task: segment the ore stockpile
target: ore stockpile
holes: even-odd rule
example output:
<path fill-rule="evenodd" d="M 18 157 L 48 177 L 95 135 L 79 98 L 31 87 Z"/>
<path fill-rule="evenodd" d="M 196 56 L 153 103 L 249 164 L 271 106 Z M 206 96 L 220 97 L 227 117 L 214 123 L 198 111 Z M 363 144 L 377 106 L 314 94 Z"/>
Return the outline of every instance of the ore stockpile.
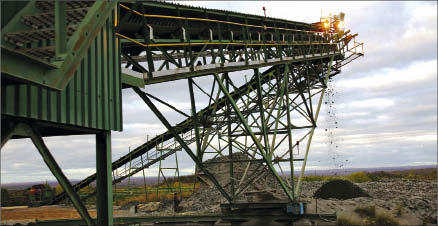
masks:
<path fill-rule="evenodd" d="M 201 175 L 201 182 L 200 186 L 190 197 L 183 199 L 179 205 L 181 209 L 180 213 L 193 214 L 206 214 L 221 213 L 220 204 L 226 203 L 226 199 L 215 189 L 212 184 Z M 258 202 L 282 200 L 286 199 L 286 197 L 282 191 L 278 183 L 271 173 L 263 167 L 261 168 L 256 164 L 250 164 L 248 171 L 252 173 L 255 171 L 259 172 L 260 179 L 248 186 L 236 202 Z M 213 173 L 219 182 L 223 182 L 226 184 L 229 180 L 229 168 L 227 163 L 219 163 L 217 164 L 211 164 L 208 168 L 209 171 Z M 170 200 L 163 203 L 156 214 L 174 214 L 173 202 Z M 244 162 L 234 163 L 234 173 L 241 176 L 245 171 L 248 165 Z M 249 156 L 242 154 L 235 154 L 232 159 L 249 160 Z M 205 162 L 222 160 L 225 161 L 229 160 L 229 156 L 220 157 L 208 160 Z M 225 187 L 229 189 L 229 184 Z"/>

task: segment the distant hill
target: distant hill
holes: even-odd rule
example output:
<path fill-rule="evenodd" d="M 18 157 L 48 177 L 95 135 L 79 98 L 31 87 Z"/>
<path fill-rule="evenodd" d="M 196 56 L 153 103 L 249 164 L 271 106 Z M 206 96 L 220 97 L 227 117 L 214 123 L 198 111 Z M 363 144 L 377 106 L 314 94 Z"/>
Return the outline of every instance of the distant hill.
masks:
<path fill-rule="evenodd" d="M 319 170 L 306 170 L 305 175 L 345 175 L 360 171 L 369 172 L 376 172 L 381 171 L 390 172 L 411 170 L 437 168 L 437 165 L 420 165 L 416 166 L 408 166 L 390 167 L 368 168 L 355 168 L 341 169 Z M 39 182 L 33 182 L 13 183 L 1 184 L 1 187 L 9 190 L 24 189 L 36 184 L 43 184 L 47 183 L 53 187 L 57 186 L 57 181 L 41 181 Z M 143 185 L 144 183 L 143 177 L 132 177 L 129 182 L 128 178 L 117 185 L 124 186 L 129 184 L 133 186 Z M 157 177 L 146 177 L 146 184 L 151 185 L 157 184 Z M 69 180 L 73 184 L 79 182 L 79 180 Z M 180 176 L 187 179 L 190 179 L 190 175 Z M 290 171 L 285 171 L 286 176 L 290 176 Z M 294 171 L 295 175 L 299 175 L 299 171 Z M 93 187 L 96 184 L 92 184 Z"/>
<path fill-rule="evenodd" d="M 366 168 L 351 168 L 341 169 L 319 170 L 306 170 L 305 175 L 335 175 L 333 174 L 340 175 L 345 175 L 360 171 L 373 173 L 372 172 L 384 171 L 386 172 L 401 171 L 413 169 L 422 169 L 437 168 L 437 165 L 418 165 L 416 166 L 408 166 L 388 167 Z M 299 175 L 299 172 L 295 172 L 294 171 L 295 175 Z M 290 175 L 290 172 L 285 172 L 285 174 Z"/>

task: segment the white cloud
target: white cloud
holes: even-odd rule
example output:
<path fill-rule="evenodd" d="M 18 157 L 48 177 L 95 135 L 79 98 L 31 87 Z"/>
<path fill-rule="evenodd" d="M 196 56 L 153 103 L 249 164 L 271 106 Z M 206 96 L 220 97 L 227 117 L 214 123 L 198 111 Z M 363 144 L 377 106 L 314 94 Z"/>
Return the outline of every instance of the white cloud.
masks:
<path fill-rule="evenodd" d="M 410 85 L 413 83 L 420 82 L 427 80 L 432 80 L 437 78 L 437 59 L 424 62 L 415 62 L 407 66 L 409 67 L 395 68 L 382 68 L 382 69 L 373 71 L 372 73 L 358 78 L 346 79 L 342 79 L 336 82 L 335 87 L 345 90 L 349 89 L 356 90 L 360 89 L 366 92 L 371 92 L 384 89 L 391 89 L 394 87 Z"/>

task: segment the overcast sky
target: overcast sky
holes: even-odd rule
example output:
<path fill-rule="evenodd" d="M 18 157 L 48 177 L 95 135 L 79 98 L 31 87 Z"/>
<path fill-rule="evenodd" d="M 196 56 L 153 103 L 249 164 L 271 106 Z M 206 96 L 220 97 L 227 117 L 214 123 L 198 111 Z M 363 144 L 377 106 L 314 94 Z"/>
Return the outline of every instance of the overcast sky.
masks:
<path fill-rule="evenodd" d="M 365 57 L 359 59 L 342 68 L 342 73 L 336 76 L 331 85 L 335 91 L 331 113 L 323 106 L 309 156 L 308 169 L 324 169 L 339 168 L 341 164 L 348 168 L 437 164 L 437 2 L 329 2 L 257 2 L 253 1 L 241 2 L 209 2 L 184 2 L 184 4 L 263 15 L 262 6 L 266 7 L 268 16 L 309 23 L 319 21 L 321 13 L 346 13 L 345 21 L 347 29 L 351 29 L 352 33 L 359 33 L 357 40 L 365 43 Z M 113 132 L 113 161 L 128 152 L 128 147 L 134 148 L 143 143 L 148 135 L 153 136 L 166 130 L 140 99 L 129 90 L 123 90 L 123 106 L 124 132 Z M 50 180 L 55 180 L 29 139 L 10 140 L 1 151 L 1 183 Z M 95 146 L 94 135 L 45 138 L 47 145 L 69 179 L 82 179 L 95 172 Z M 176 106 L 188 113 L 190 106 L 187 89 L 168 88 L 185 86 L 187 81 L 177 81 L 168 84 L 149 86 L 145 90 L 169 101 Z M 178 157 L 182 173 L 192 173 L 194 164 L 187 156 L 181 153 Z M 173 124 L 185 118 L 162 108 Z M 146 171 L 147 175 L 156 176 L 156 166 Z M 328 115 L 336 116 L 338 128 L 334 128 L 333 122 Z M 205 85 L 211 81 L 206 78 L 196 80 Z M 326 128 L 333 132 L 333 136 L 327 136 Z M 330 141 L 335 141 L 337 148 L 330 145 Z M 173 159 L 169 159 L 166 163 L 170 164 Z"/>

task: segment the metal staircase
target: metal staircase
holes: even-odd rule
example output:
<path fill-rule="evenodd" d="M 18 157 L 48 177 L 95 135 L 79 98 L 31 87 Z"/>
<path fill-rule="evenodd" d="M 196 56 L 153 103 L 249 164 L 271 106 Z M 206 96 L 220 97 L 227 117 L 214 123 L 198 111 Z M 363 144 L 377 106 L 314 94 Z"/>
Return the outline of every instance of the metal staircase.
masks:
<path fill-rule="evenodd" d="M 171 140 L 172 141 L 164 142 L 158 145 L 153 149 L 145 153 L 141 156 L 136 158 L 132 161 L 126 163 L 124 168 L 119 167 L 123 169 L 119 171 L 117 170 L 113 171 L 113 184 L 119 183 L 125 179 L 134 175 L 144 169 L 156 163 L 161 161 L 174 154 L 178 151 L 182 150 L 181 146 L 175 141 Z M 184 140 L 188 145 L 192 144 L 195 140 L 193 133 L 190 131 L 183 134 Z"/>

